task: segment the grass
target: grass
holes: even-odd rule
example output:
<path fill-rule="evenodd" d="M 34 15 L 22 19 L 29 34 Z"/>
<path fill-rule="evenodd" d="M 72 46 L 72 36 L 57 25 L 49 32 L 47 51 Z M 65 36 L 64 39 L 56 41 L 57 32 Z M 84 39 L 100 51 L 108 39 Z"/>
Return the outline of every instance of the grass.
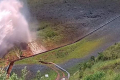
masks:
<path fill-rule="evenodd" d="M 81 65 L 77 64 L 75 65 L 71 68 L 67 69 L 68 72 L 72 75 L 76 74 L 78 72 L 79 68 L 79 66 Z"/>
<path fill-rule="evenodd" d="M 118 67 L 114 65 L 116 64 L 114 63 L 120 63 L 120 59 L 115 59 L 117 60 L 112 60 L 103 62 L 99 62 L 93 66 L 90 70 L 88 69 L 84 72 L 84 76 L 87 76 L 91 74 L 91 75 L 98 71 L 104 71 L 102 72 L 106 73 L 104 77 L 102 77 L 104 78 L 99 80 L 103 80 L 114 80 L 114 79 L 116 75 L 117 74 L 120 72 L 116 72 L 117 68 Z M 111 66 L 115 66 L 114 68 Z M 118 70 L 119 70 L 119 69 L 118 68 Z M 84 79 L 83 78 L 83 80 L 84 80 Z"/>
<path fill-rule="evenodd" d="M 86 67 L 87 65 L 84 66 L 85 67 L 87 68 L 81 68 L 80 70 L 81 65 L 85 64 L 83 63 L 82 62 L 80 66 L 80 63 L 76 68 L 79 70 L 74 69 L 77 71 L 70 77 L 70 80 L 80 80 L 80 78 L 79 78 L 82 73 L 82 77 L 81 80 L 119 80 L 120 78 L 120 55 L 119 57 L 120 53 L 120 49 L 119 51 L 120 47 L 120 43 L 118 43 L 110 47 L 106 50 L 103 52 L 102 51 L 102 56 L 103 58 L 99 59 L 101 60 L 98 60 L 101 55 L 100 53 L 99 56 L 94 60 L 96 60 L 92 66 L 90 67 Z M 85 62 L 87 64 L 87 63 L 91 63 L 90 59 L 89 61 Z"/>
<path fill-rule="evenodd" d="M 57 75 L 57 73 L 51 70 L 47 73 L 45 73 L 49 75 L 49 77 L 47 78 L 44 76 L 42 76 L 41 80 L 55 80 Z"/>
<path fill-rule="evenodd" d="M 102 42 L 99 38 L 98 40 L 90 40 L 92 41 L 83 40 L 71 45 L 60 48 L 56 50 L 51 51 L 43 54 L 40 54 L 36 56 L 29 58 L 21 60 L 16 62 L 16 64 L 38 64 L 38 62 L 40 59 L 47 62 L 62 63 L 63 63 L 71 59 L 77 58 L 81 58 L 87 55 L 94 50 L 99 46 L 100 46 Z"/>
<path fill-rule="evenodd" d="M 46 22 L 41 22 L 40 25 L 37 30 L 37 38 L 42 40 L 40 41 L 46 45 L 45 47 L 54 47 L 56 45 L 61 45 L 58 43 L 61 43 L 62 39 L 64 36 L 64 35 L 59 32 L 61 32 L 58 28 L 57 30 L 55 29 L 53 24 L 51 23 L 46 23 L 48 22 L 44 23 Z"/>
<path fill-rule="evenodd" d="M 30 24 L 30 26 L 31 30 L 35 31 L 37 35 L 38 36 L 36 36 L 39 41 L 40 39 L 40 42 L 44 44 L 45 47 L 49 49 L 50 48 L 54 48 L 65 44 L 69 43 L 73 41 L 71 38 L 71 37 L 75 38 L 77 37 L 75 37 L 76 33 L 75 31 L 77 30 L 74 29 L 69 27 L 69 28 L 64 25 L 58 23 L 43 21 L 39 22 L 41 23 L 36 23 L 34 22 Z M 72 34 L 71 32 L 72 30 Z M 72 36 L 73 34 L 74 36 Z M 36 26 L 37 25 L 39 26 Z"/>
<path fill-rule="evenodd" d="M 117 80 L 119 76 L 120 72 L 119 73 L 120 69 L 117 65 L 115 68 L 113 68 L 111 67 L 115 65 L 115 63 L 120 63 L 120 59 L 115 59 L 117 60 L 112 60 L 103 62 L 99 62 L 92 66 L 92 68 L 88 68 L 84 71 L 83 76 L 84 77 L 80 80 Z M 70 78 L 70 80 L 79 80 L 79 76 L 80 72 L 78 71 L 76 71 L 75 74 L 73 74 Z M 102 76 L 99 77 L 96 75 L 101 74 Z M 102 75 L 103 73 L 104 75 Z M 95 77 L 96 76 L 98 77 Z"/>
<path fill-rule="evenodd" d="M 5 67 L 6 63 L 6 61 L 2 59 L 0 59 L 0 68 Z"/>

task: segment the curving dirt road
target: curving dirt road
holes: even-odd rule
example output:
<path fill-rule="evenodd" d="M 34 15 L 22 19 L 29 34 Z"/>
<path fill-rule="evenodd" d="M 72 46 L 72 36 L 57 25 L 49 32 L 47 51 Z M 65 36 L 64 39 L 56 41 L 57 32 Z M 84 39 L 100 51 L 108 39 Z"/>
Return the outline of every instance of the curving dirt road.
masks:
<path fill-rule="evenodd" d="M 57 73 L 57 76 L 55 80 L 69 80 L 70 75 L 69 71 L 68 73 L 67 71 L 56 64 L 52 62 L 50 62 L 38 61 L 41 62 L 43 64 L 44 64 L 49 67 Z M 68 76 L 65 75 L 65 71 L 68 75 Z"/>

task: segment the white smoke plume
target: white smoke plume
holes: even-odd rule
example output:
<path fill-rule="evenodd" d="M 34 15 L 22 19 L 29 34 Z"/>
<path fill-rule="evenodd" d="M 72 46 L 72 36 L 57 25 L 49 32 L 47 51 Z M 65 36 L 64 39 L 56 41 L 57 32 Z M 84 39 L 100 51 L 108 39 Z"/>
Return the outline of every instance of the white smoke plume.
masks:
<path fill-rule="evenodd" d="M 21 12 L 22 11 L 20 11 L 23 6 L 21 2 L 20 4 L 20 1 L 16 0 L 0 0 L 0 57 L 1 57 L 6 54 L 8 50 L 12 48 L 14 45 L 15 44 L 19 43 L 24 42 L 26 43 L 31 42 L 31 38 L 30 35 L 31 35 L 29 30 L 28 23 L 25 18 Z"/>

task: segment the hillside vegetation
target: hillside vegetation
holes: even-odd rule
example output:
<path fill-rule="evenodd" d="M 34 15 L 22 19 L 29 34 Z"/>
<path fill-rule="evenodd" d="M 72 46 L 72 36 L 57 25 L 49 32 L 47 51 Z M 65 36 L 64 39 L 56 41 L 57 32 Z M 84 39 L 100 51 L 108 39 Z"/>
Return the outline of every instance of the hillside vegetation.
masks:
<path fill-rule="evenodd" d="M 37 55 L 33 57 L 27 58 L 16 62 L 16 64 L 39 64 L 39 60 L 44 60 L 42 61 L 48 62 L 50 61 L 56 63 L 63 63 L 71 59 L 77 58 L 81 58 L 87 55 L 93 51 L 103 43 L 104 41 L 101 39 L 90 40 L 90 41 L 86 39 L 85 39 L 83 40 L 82 40 L 74 44 L 63 47 L 52 51 L 50 51 L 46 53 Z"/>
<path fill-rule="evenodd" d="M 68 70 L 71 74 L 70 80 L 119 80 L 120 78 L 120 43 L 116 43 L 116 44 L 110 47 L 106 50 L 103 52 L 97 54 L 99 54 L 98 57 L 95 58 L 94 56 L 91 56 L 90 60 L 87 61 L 79 64 L 75 66 L 72 68 L 68 69 Z M 49 72 L 49 75 L 54 75 L 54 76 L 49 77 L 53 79 L 53 80 L 55 79 L 55 74 L 56 76 L 55 72 L 51 71 L 53 72 Z M 18 75 L 14 74 L 10 77 L 15 78 L 16 78 L 16 76 Z M 29 58 L 29 62 L 32 62 L 33 58 L 32 59 L 31 61 Z M 5 75 L 2 75 L 1 78 L 5 77 Z M 21 61 L 24 62 L 24 61 L 25 60 Z M 12 80 L 14 79 L 9 79 Z M 38 76 L 40 76 L 39 74 Z M 24 77 L 25 79 L 25 76 Z"/>
<path fill-rule="evenodd" d="M 113 46 L 109 47 L 106 51 L 99 53 L 98 53 L 99 55 L 96 59 L 93 55 L 90 60 L 79 64 L 79 69 L 76 73 L 72 75 L 70 80 L 119 80 L 120 78 L 120 43 L 118 43 Z"/>

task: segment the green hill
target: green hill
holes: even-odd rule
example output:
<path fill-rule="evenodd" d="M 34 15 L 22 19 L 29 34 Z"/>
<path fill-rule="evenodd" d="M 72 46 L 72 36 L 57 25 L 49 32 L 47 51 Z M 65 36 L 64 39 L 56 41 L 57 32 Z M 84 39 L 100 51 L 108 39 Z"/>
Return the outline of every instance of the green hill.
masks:
<path fill-rule="evenodd" d="M 82 63 L 80 64 L 79 65 L 79 69 L 76 73 L 72 75 L 70 80 L 80 80 L 78 79 L 83 80 L 119 80 L 120 78 L 120 43 L 119 43 L 115 44 L 116 45 L 110 47 L 105 51 L 101 53 L 98 54 L 100 55 L 96 58 L 95 58 L 92 56 L 90 60 Z"/>

